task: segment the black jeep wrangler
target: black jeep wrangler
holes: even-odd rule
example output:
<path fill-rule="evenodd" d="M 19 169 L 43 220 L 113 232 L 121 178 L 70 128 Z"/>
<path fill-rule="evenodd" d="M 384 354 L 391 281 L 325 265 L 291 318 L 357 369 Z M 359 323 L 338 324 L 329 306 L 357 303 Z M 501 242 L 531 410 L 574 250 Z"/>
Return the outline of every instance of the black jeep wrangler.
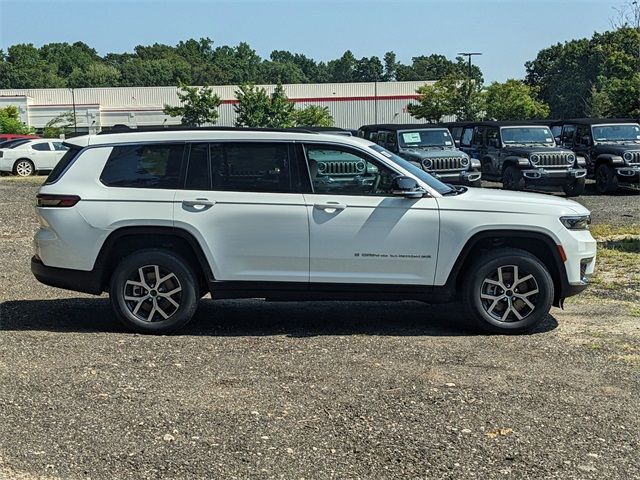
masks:
<path fill-rule="evenodd" d="M 598 192 L 603 193 L 611 193 L 616 191 L 619 185 L 629 186 L 633 188 L 640 188 L 640 126 L 635 120 L 615 119 L 577 119 L 563 121 L 560 143 L 565 147 L 572 149 L 576 154 L 585 158 L 589 177 L 595 179 Z"/>
<path fill-rule="evenodd" d="M 460 148 L 471 156 L 481 160 L 483 179 L 502 182 L 504 189 L 521 190 L 527 187 L 542 186 L 561 186 L 567 196 L 578 196 L 584 191 L 586 173 L 585 160 L 570 150 L 558 147 L 548 126 L 530 122 L 505 122 L 487 121 L 466 124 L 460 135 Z"/>
<path fill-rule="evenodd" d="M 367 138 L 408 161 L 413 163 L 445 183 L 458 184 L 476 187 L 481 187 L 480 161 L 471 157 L 457 148 L 447 128 L 439 125 L 431 124 L 380 124 L 378 125 L 367 125 L 360 128 L 358 133 L 362 138 Z"/>

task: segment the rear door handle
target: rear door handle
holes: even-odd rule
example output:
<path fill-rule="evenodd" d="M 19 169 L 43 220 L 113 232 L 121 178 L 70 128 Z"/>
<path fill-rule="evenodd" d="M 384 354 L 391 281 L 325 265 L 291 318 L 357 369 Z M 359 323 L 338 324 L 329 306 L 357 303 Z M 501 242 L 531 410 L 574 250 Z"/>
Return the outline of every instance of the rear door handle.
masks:
<path fill-rule="evenodd" d="M 190 207 L 203 206 L 203 207 L 215 205 L 216 201 L 211 201 L 205 198 L 198 198 L 194 200 L 183 200 L 182 203 L 183 206 Z"/>
<path fill-rule="evenodd" d="M 338 210 L 343 210 L 347 208 L 347 205 L 337 202 L 328 202 L 324 203 L 320 203 L 314 204 L 314 208 L 326 211 L 331 213 L 332 212 Z"/>

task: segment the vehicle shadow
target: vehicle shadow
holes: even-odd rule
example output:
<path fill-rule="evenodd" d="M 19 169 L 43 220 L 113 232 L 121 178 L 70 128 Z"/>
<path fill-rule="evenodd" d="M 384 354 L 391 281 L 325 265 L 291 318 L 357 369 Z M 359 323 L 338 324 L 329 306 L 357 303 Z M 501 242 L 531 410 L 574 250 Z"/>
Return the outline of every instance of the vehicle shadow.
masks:
<path fill-rule="evenodd" d="M 192 322 L 176 334 L 183 336 L 255 336 L 284 335 L 292 337 L 305 337 L 329 335 L 429 336 L 467 336 L 480 334 L 466 324 L 460 304 L 430 305 L 412 301 L 394 302 L 268 302 L 258 299 L 243 300 L 203 300 Z M 8 301 L 0 304 L 0 331 L 47 331 L 65 333 L 105 332 L 110 333 L 127 333 L 126 328 L 120 324 L 112 313 L 108 300 L 103 298 L 68 298 L 70 299 Z M 548 315 L 544 321 L 529 334 L 545 333 L 554 330 L 559 324 L 552 315 Z"/>

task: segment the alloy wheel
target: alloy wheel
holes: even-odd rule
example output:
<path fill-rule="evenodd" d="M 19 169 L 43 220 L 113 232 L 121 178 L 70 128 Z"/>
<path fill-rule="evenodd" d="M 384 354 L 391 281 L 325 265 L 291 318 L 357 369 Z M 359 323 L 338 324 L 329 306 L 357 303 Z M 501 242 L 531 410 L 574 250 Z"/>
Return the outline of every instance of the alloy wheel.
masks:
<path fill-rule="evenodd" d="M 16 166 L 16 171 L 17 175 L 25 177 L 33 174 L 33 166 L 30 162 L 26 161 L 20 161 Z"/>
<path fill-rule="evenodd" d="M 502 322 L 522 321 L 534 312 L 538 298 L 539 290 L 538 284 L 534 276 L 517 265 L 506 265 L 499 267 L 484 279 L 481 286 L 480 299 L 485 312 L 495 320 Z"/>
<path fill-rule="evenodd" d="M 124 285 L 124 302 L 131 313 L 139 319 L 145 322 L 150 322 L 166 320 L 175 314 L 180 307 L 182 298 L 182 287 L 176 275 L 172 272 L 158 265 L 146 265 L 139 268 L 130 275 Z"/>

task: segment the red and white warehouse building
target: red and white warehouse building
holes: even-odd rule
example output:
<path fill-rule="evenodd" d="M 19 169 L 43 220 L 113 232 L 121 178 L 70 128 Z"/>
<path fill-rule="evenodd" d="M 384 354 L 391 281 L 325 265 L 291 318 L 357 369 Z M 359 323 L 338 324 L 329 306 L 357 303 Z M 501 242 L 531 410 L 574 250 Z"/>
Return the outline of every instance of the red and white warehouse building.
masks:
<path fill-rule="evenodd" d="M 121 123 L 132 127 L 172 125 L 180 123 L 180 119 L 171 117 L 163 113 L 163 105 L 179 105 L 176 87 L 112 87 L 114 88 L 44 89 L 0 89 L 0 109 L 12 104 L 18 108 L 21 120 L 30 126 L 41 129 L 52 119 L 65 112 L 76 110 L 78 131 L 94 133 Z M 404 82 L 298 84 L 284 85 L 287 96 L 300 108 L 310 104 L 328 107 L 338 127 L 353 129 L 365 124 L 380 123 L 418 123 L 407 111 L 407 105 L 417 98 L 416 89 L 426 82 L 420 81 Z M 217 125 L 232 126 L 235 120 L 234 107 L 236 86 L 215 86 L 214 90 L 222 100 Z M 263 85 L 269 93 L 273 91 L 274 85 Z"/>

